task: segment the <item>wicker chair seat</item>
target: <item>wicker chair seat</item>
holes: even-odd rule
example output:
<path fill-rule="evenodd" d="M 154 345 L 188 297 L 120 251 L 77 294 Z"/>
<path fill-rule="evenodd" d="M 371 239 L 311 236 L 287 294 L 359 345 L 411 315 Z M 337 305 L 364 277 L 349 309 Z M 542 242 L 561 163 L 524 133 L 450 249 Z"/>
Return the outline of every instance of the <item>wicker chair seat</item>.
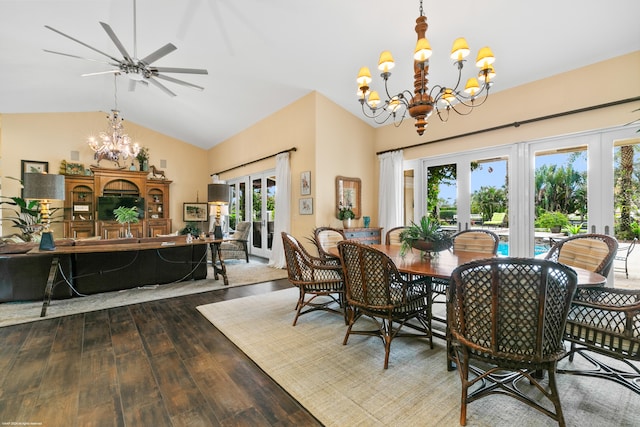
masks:
<path fill-rule="evenodd" d="M 640 290 L 631 290 L 611 288 L 583 288 L 578 290 L 568 317 L 565 332 L 565 340 L 571 342 L 570 361 L 578 354 L 590 362 L 593 368 L 584 370 L 568 368 L 558 372 L 596 377 L 612 380 L 640 394 L 640 368 L 629 361 L 640 361 Z M 590 352 L 598 353 L 621 361 L 630 369 L 626 371 L 608 366 L 606 362 L 591 356 Z"/>

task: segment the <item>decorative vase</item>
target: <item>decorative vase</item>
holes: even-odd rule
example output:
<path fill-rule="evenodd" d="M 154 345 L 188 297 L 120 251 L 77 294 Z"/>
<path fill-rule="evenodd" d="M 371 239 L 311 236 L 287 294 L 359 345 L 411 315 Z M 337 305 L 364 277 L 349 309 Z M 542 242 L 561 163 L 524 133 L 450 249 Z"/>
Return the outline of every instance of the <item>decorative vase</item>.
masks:
<path fill-rule="evenodd" d="M 145 160 L 140 162 L 139 161 L 140 167 L 140 171 L 148 171 L 148 166 L 149 168 L 148 161 L 149 160 Z"/>
<path fill-rule="evenodd" d="M 421 240 L 416 240 L 411 243 L 411 247 L 415 249 L 419 250 L 423 253 L 425 257 L 430 258 L 438 252 L 449 249 L 452 246 L 447 242 L 433 242 Z"/>
<path fill-rule="evenodd" d="M 351 228 L 352 220 L 353 219 L 343 219 L 343 228 L 346 229 Z"/>

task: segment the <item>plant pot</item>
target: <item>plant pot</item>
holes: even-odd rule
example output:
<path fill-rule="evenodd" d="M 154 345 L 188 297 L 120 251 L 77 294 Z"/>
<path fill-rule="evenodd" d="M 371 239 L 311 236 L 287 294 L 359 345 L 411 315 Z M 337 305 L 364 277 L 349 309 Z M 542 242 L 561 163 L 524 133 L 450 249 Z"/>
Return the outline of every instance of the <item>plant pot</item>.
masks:
<path fill-rule="evenodd" d="M 451 245 L 447 242 L 432 242 L 421 240 L 416 240 L 411 243 L 411 247 L 425 253 L 427 257 L 431 257 L 432 253 L 437 253 L 437 252 L 449 249 Z"/>
<path fill-rule="evenodd" d="M 352 219 L 343 219 L 343 228 L 346 229 L 351 228 L 352 226 Z"/>
<path fill-rule="evenodd" d="M 550 228 L 551 233 L 560 233 L 561 231 L 561 226 L 555 226 Z"/>

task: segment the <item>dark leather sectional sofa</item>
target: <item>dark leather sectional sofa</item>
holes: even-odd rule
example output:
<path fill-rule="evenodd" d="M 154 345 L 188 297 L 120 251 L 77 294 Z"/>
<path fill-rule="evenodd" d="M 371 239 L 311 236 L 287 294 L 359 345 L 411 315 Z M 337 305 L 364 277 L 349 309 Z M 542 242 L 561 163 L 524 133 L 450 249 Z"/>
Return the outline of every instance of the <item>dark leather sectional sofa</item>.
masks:
<path fill-rule="evenodd" d="M 52 297 L 56 299 L 70 298 L 77 295 L 65 281 L 71 284 L 78 294 L 85 295 L 132 288 L 147 285 L 165 284 L 181 281 L 203 279 L 207 277 L 207 244 L 197 241 L 193 244 L 170 246 L 166 246 L 150 249 L 87 253 L 61 254 Z M 42 300 L 52 260 L 53 254 L 21 254 L 0 254 L 0 302 L 17 301 Z M 155 238 L 99 240 L 80 242 L 61 242 L 56 244 L 95 245 L 140 242 L 156 242 L 185 240 L 184 236 Z"/>

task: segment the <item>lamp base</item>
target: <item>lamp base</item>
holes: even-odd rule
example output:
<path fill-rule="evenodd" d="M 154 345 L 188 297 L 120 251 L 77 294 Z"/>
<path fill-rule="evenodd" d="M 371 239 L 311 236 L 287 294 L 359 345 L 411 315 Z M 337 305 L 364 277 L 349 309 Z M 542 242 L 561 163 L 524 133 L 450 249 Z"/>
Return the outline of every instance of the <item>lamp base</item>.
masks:
<path fill-rule="evenodd" d="M 55 250 L 55 246 L 53 237 L 53 233 L 49 231 L 50 232 L 43 232 L 41 235 L 41 239 L 40 243 L 39 250 L 44 251 L 42 250 L 50 251 Z"/>
<path fill-rule="evenodd" d="M 223 237 L 222 229 L 220 225 L 216 225 L 214 229 L 214 238 L 218 239 L 222 239 Z"/>

